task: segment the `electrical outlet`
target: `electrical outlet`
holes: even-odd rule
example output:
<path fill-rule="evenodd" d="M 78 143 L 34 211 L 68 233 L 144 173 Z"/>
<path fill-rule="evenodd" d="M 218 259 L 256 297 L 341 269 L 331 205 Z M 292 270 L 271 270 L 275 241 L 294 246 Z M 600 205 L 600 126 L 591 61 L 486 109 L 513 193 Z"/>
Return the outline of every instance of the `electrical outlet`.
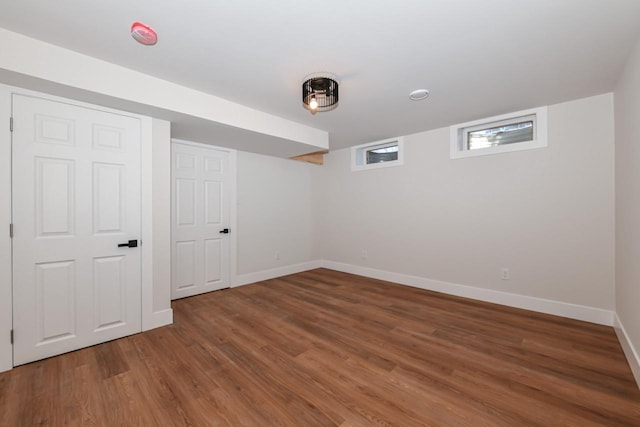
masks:
<path fill-rule="evenodd" d="M 277 251 L 275 253 L 275 260 L 280 260 L 280 253 L 281 252 Z"/>
<path fill-rule="evenodd" d="M 501 279 L 504 280 L 509 280 L 510 278 L 510 272 L 508 268 L 502 268 L 501 271 Z"/>
<path fill-rule="evenodd" d="M 366 250 L 362 250 L 361 255 L 362 260 L 367 260 L 368 256 L 368 251 Z"/>

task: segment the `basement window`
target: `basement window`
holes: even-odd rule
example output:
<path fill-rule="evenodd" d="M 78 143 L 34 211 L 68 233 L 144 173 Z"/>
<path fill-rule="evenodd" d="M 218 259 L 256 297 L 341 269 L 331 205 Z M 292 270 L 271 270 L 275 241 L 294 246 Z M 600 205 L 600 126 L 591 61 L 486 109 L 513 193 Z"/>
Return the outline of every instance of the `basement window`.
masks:
<path fill-rule="evenodd" d="M 539 148 L 547 146 L 547 107 L 542 107 L 537 109 L 527 110 L 456 125 L 450 128 L 450 158 L 454 159 L 461 158 Z"/>
<path fill-rule="evenodd" d="M 352 148 L 352 170 L 354 171 L 401 165 L 403 164 L 403 138 L 394 138 L 387 140 L 380 141 L 359 145 Z"/>

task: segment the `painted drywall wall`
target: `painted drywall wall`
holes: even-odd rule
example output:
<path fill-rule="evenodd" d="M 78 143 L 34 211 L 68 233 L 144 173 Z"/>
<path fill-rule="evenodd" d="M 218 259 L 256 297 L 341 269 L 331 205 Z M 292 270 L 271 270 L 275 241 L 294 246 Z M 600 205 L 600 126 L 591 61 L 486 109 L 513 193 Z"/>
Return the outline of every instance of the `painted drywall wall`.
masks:
<path fill-rule="evenodd" d="M 616 169 L 615 174 L 616 192 L 615 196 L 616 212 L 616 311 L 620 324 L 626 332 L 627 348 L 627 357 L 631 359 L 631 352 L 635 358 L 635 365 L 631 362 L 637 380 L 640 385 L 640 301 L 640 140 L 640 41 L 628 62 L 614 93 L 615 103 L 615 155 Z M 620 337 L 624 347 L 625 337 Z"/>
<path fill-rule="evenodd" d="M 172 314 L 170 305 L 171 271 L 171 196 L 170 192 L 171 184 L 171 146 L 170 125 L 168 121 L 152 119 L 152 156 L 153 160 L 152 173 L 153 180 L 152 185 L 152 198 L 153 216 L 152 225 L 153 303 L 152 312 L 155 313 L 156 321 L 152 326 L 165 323 L 172 323 Z"/>
<path fill-rule="evenodd" d="M 167 188 L 170 178 L 170 122 L 146 117 L 141 117 L 142 128 L 141 149 L 142 158 L 141 165 L 142 194 L 141 201 L 141 278 L 142 330 L 148 330 L 172 323 L 173 315 L 170 305 L 170 239 L 171 226 L 170 219 L 170 193 Z"/>
<path fill-rule="evenodd" d="M 312 208 L 312 176 L 319 166 L 306 163 L 243 152 L 237 152 L 237 271 L 239 283 L 248 283 L 253 276 L 246 276 L 251 273 L 273 270 L 286 272 L 280 268 L 306 264 L 314 259 L 312 251 L 315 213 Z"/>
<path fill-rule="evenodd" d="M 319 186 L 318 221 L 322 258 L 333 262 L 372 268 L 440 281 L 608 310 L 614 307 L 614 133 L 612 93 L 549 106 L 548 148 L 454 160 L 449 159 L 449 128 L 444 128 L 405 137 L 405 166 L 351 172 L 349 149 L 330 152 L 318 179 L 325 183 Z M 501 268 L 509 268 L 510 280 L 500 280 Z"/>

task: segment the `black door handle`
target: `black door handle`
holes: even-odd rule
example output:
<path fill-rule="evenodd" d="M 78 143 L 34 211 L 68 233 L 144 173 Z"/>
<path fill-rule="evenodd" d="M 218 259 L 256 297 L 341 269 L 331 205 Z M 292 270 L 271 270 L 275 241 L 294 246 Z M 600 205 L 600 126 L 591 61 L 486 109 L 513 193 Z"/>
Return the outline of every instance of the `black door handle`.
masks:
<path fill-rule="evenodd" d="M 138 246 L 138 241 L 136 240 L 130 240 L 126 243 L 122 243 L 117 245 L 119 247 L 125 247 L 134 248 Z"/>
<path fill-rule="evenodd" d="M 231 231 L 227 228 L 224 229 L 219 231 L 220 234 L 227 234 Z"/>

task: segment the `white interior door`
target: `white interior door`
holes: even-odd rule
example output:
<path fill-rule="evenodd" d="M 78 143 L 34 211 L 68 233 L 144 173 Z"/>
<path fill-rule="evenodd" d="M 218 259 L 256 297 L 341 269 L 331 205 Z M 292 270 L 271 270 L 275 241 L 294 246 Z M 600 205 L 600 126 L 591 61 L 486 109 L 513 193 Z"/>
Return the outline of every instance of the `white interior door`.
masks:
<path fill-rule="evenodd" d="M 231 169 L 229 152 L 200 145 L 172 142 L 172 285 L 171 298 L 175 299 L 229 287 L 230 283 L 230 201 L 233 174 Z"/>
<path fill-rule="evenodd" d="M 13 276 L 14 316 L 14 365 L 18 365 L 141 331 L 141 264 L 139 247 L 117 247 L 121 243 L 139 239 L 141 226 L 140 215 L 140 122 L 137 118 L 76 106 L 61 102 L 14 94 L 12 100 L 14 130 L 12 135 L 14 255 Z"/>

